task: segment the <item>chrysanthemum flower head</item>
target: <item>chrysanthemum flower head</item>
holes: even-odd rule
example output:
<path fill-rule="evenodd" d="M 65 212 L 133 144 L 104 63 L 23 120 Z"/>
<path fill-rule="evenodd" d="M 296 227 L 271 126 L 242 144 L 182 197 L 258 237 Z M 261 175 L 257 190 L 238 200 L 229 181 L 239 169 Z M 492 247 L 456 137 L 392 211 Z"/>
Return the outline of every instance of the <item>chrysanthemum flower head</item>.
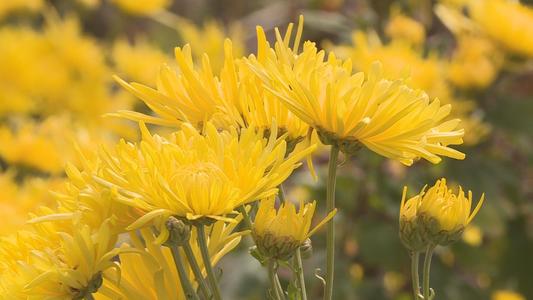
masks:
<path fill-rule="evenodd" d="M 363 145 L 381 155 L 398 160 L 407 165 L 412 164 L 417 158 L 422 157 L 434 163 L 440 162 L 440 155 L 463 160 L 464 154 L 447 146 L 462 143 L 463 130 L 456 130 L 459 120 L 444 121 L 451 109 L 450 105 L 441 106 L 438 100 L 431 101 L 424 92 L 411 89 L 400 80 L 392 81 L 383 78 L 381 63 L 375 63 L 369 73 L 353 73 L 351 60 L 338 60 L 332 52 L 326 57 L 325 51 L 318 51 L 313 42 L 306 42 L 301 53 L 288 48 L 278 32 L 275 50 L 262 50 L 275 51 L 276 55 L 267 58 L 264 63 L 252 60 L 250 64 L 271 92 L 279 97 L 292 112 L 317 131 L 323 143 L 339 146 L 344 153 L 354 153 Z M 260 44 L 259 49 L 270 48 Z"/>
<path fill-rule="evenodd" d="M 385 31 L 388 36 L 394 39 L 401 39 L 413 44 L 414 45 L 421 45 L 425 41 L 425 37 L 426 33 L 423 24 L 409 17 L 398 12 L 394 12 L 386 27 Z"/>
<path fill-rule="evenodd" d="M 318 225 L 311 229 L 311 224 L 314 214 L 316 206 L 316 202 L 304 204 L 301 200 L 298 212 L 293 203 L 289 202 L 283 203 L 277 210 L 275 207 L 275 198 L 274 196 L 261 200 L 258 211 L 254 221 L 252 235 L 253 233 L 259 251 L 265 257 L 285 260 L 291 257 L 296 249 L 301 246 L 304 242 L 322 226 L 332 219 L 336 212 L 336 209 L 328 214 Z"/>
<path fill-rule="evenodd" d="M 158 241 L 163 243 L 168 236 L 168 231 L 162 225 L 170 215 L 192 222 L 211 219 L 233 222 L 232 214 L 237 207 L 267 197 L 276 193 L 278 185 L 283 182 L 300 163 L 301 158 L 313 151 L 314 147 L 309 147 L 286 156 L 286 143 L 283 136 L 278 139 L 275 123 L 272 127 L 269 138 L 264 138 L 264 132 L 255 128 L 225 131 L 218 131 L 214 125 L 208 122 L 201 132 L 186 123 L 170 140 L 150 133 L 142 123 L 143 140 L 138 145 L 121 141 L 110 156 L 102 157 L 105 165 L 96 178 L 103 185 L 117 190 L 120 195 L 118 201 L 142 211 L 144 215 L 131 225 L 131 229 L 141 227 L 156 218 L 162 233 Z"/>
<path fill-rule="evenodd" d="M 445 179 L 439 179 L 433 187 L 425 191 L 425 187 L 418 195 L 406 200 L 406 192 L 407 188 L 404 189 L 400 211 L 400 236 L 405 245 L 414 250 L 419 250 L 431 244 L 436 245 L 446 245 L 458 239 L 461 235 L 465 228 L 472 220 L 480 209 L 484 199 L 484 193 L 472 211 L 472 192 L 469 191 L 467 197 L 461 187 L 457 194 L 447 187 Z"/>

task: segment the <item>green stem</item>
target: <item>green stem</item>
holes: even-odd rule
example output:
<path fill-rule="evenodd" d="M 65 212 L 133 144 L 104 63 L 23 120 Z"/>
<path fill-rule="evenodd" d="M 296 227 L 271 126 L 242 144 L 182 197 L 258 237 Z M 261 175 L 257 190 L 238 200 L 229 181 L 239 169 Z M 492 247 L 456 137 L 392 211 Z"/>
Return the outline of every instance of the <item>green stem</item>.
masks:
<path fill-rule="evenodd" d="M 274 260 L 270 260 L 268 263 L 268 271 L 269 277 L 271 284 L 272 292 L 273 292 L 276 299 L 277 300 L 283 300 L 285 299 L 284 295 L 283 290 L 279 281 L 279 279 L 277 275 L 277 269 L 276 264 Z"/>
<path fill-rule="evenodd" d="M 221 295 L 219 287 L 212 267 L 207 245 L 205 231 L 204 226 L 205 225 L 201 224 L 197 226 L 198 244 L 200 248 L 205 268 L 207 272 L 207 277 L 212 290 L 214 299 L 217 300 L 222 300 Z"/>
<path fill-rule="evenodd" d="M 189 243 L 187 241 L 183 246 L 184 251 L 186 255 L 192 270 L 199 285 L 201 291 L 205 299 L 209 299 L 210 297 L 210 293 L 206 282 L 201 271 L 195 256 L 191 247 Z"/>
<path fill-rule="evenodd" d="M 331 300 L 333 295 L 334 266 L 335 240 L 335 230 L 333 219 L 329 221 L 327 231 L 327 254 L 326 261 L 327 265 L 326 272 L 326 283 L 324 296 L 324 300 Z M 337 163 L 339 152 L 339 147 L 336 145 L 332 145 L 330 151 L 329 166 L 327 184 L 327 211 L 330 212 L 335 208 L 335 193 L 336 175 Z"/>
<path fill-rule="evenodd" d="M 415 251 L 411 251 L 411 273 L 412 281 L 413 295 L 415 300 L 419 300 L 420 289 L 419 278 L 419 252 Z"/>
<path fill-rule="evenodd" d="M 427 249 L 424 260 L 423 281 L 423 292 L 424 300 L 430 300 L 430 269 L 432 256 L 434 251 L 435 247 L 430 245 Z"/>
<path fill-rule="evenodd" d="M 280 201 L 280 205 L 281 204 L 285 203 L 286 199 L 285 201 L 285 194 L 284 189 L 282 184 L 280 184 L 278 188 L 279 192 L 278 190 L 278 197 Z"/>
<path fill-rule="evenodd" d="M 189 279 L 185 269 L 183 263 L 181 256 L 179 252 L 179 246 L 172 246 L 168 248 L 170 248 L 178 273 L 181 285 L 184 291 L 185 295 L 187 299 L 191 299 L 200 300 L 196 293 Z"/>
<path fill-rule="evenodd" d="M 93 293 L 89 293 L 85 295 L 84 298 L 86 300 L 93 300 L 95 299 L 93 295 L 91 294 Z"/>
<path fill-rule="evenodd" d="M 243 217 L 243 220 L 247 229 L 252 230 L 253 226 L 252 228 L 253 225 L 250 217 L 246 210 L 245 206 L 243 205 L 239 207 L 238 206 L 237 211 L 241 213 Z"/>
<path fill-rule="evenodd" d="M 300 249 L 298 248 L 296 251 L 295 259 L 297 264 L 296 274 L 298 278 L 299 285 L 301 296 L 301 300 L 307 300 L 305 281 L 303 270 L 303 266 Z"/>

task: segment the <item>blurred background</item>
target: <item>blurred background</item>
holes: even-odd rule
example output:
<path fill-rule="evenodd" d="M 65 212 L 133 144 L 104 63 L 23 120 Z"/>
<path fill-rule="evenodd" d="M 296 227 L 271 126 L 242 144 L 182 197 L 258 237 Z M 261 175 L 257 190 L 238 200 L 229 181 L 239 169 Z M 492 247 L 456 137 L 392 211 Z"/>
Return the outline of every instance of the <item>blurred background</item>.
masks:
<path fill-rule="evenodd" d="M 355 157 L 343 157 L 337 184 L 337 249 L 335 299 L 410 299 L 409 257 L 398 237 L 398 217 L 402 188 L 407 185 L 410 196 L 442 176 L 473 191 L 476 202 L 484 191 L 487 200 L 472 225 L 464 233 L 462 240 L 451 246 L 437 248 L 432 269 L 432 284 L 438 299 L 485 299 L 508 300 L 533 299 L 533 72 L 532 51 L 523 51 L 513 44 L 527 41 L 509 41 L 502 32 L 514 28 L 506 23 L 515 17 L 503 11 L 477 11 L 465 1 L 406 0 L 402 1 L 338 0 L 286 1 L 239 0 L 219 1 L 195 0 L 0 0 L 0 235 L 8 235 L 23 227 L 29 213 L 40 206 L 53 203 L 53 196 L 47 191 L 59 188 L 65 179 L 63 167 L 67 161 L 78 163 L 79 152 L 89 152 L 100 144 L 112 143 L 121 138 L 137 140 L 136 124 L 103 115 L 120 109 L 149 110 L 141 102 L 116 85 L 111 75 L 153 86 L 161 63 L 172 65 L 173 48 L 190 42 L 197 61 L 206 52 L 215 70 L 222 66 L 224 37 L 232 38 L 236 57 L 255 53 L 255 25 L 263 26 L 272 40 L 275 26 L 283 30 L 301 14 L 305 17 L 304 38 L 316 42 L 319 47 L 334 51 L 340 57 L 352 59 L 355 69 L 366 71 L 373 60 L 382 60 L 387 77 L 410 76 L 409 84 L 453 106 L 453 117 L 461 118 L 466 131 L 465 144 L 457 148 L 468 154 L 465 162 L 446 159 L 439 165 L 420 162 L 408 168 L 363 150 Z M 228 299 L 266 299 L 267 277 L 260 264 L 248 254 L 249 240 L 244 240 L 239 249 L 222 260 L 222 288 Z M 293 176 L 285 187 L 289 200 L 316 199 L 324 207 L 327 152 L 321 149 L 314 158 L 320 179 L 314 181 L 304 167 Z M 313 238 L 313 255 L 304 262 L 310 299 L 318 299 L 322 286 L 319 277 L 324 274 L 325 239 L 322 232 Z M 532 12 L 520 25 L 533 27 Z M 290 271 L 281 270 L 281 279 L 288 284 Z"/>

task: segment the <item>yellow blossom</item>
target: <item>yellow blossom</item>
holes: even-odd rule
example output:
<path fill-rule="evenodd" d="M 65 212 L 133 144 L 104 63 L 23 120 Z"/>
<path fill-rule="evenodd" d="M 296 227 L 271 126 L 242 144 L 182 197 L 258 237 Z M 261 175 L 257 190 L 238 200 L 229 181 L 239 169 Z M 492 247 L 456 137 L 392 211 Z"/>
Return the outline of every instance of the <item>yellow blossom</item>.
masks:
<path fill-rule="evenodd" d="M 102 273 L 110 268 L 118 271 L 118 263 L 113 260 L 115 256 L 125 251 L 137 251 L 129 249 L 113 249 L 117 237 L 110 234 L 106 221 L 98 230 L 93 231 L 87 226 L 72 223 L 66 226 L 56 226 L 56 224 L 43 224 L 45 229 L 40 229 L 20 235 L 10 243 L 3 243 L 0 252 L 2 259 L 10 260 L 12 264 L 3 264 L 2 269 L 2 277 L 0 289 L 2 295 L 8 295 L 10 299 L 34 299 L 46 297 L 56 299 L 82 299 L 86 296 L 95 292 L 100 288 L 103 280 Z"/>
<path fill-rule="evenodd" d="M 289 30 L 284 40 L 277 31 L 277 41 L 275 45 L 275 56 L 269 58 L 263 63 L 257 62 L 252 58 L 250 63 L 266 85 L 297 116 L 317 131 L 324 144 L 338 144 L 343 152 L 350 153 L 358 149 L 361 144 L 381 155 L 398 160 L 407 165 L 411 165 L 417 158 L 422 157 L 434 163 L 440 162 L 439 154 L 463 160 L 464 154 L 447 146 L 461 144 L 464 131 L 455 129 L 460 121 L 456 119 L 444 122 L 443 119 L 450 113 L 451 105 L 441 106 L 439 100 L 430 101 L 423 91 L 410 89 L 401 80 L 391 81 L 383 77 L 381 64 L 375 63 L 371 71 L 366 75 L 362 72 L 353 74 L 350 60 L 338 60 L 332 52 L 325 60 L 325 52 L 317 50 L 313 43 L 306 41 L 302 52 L 298 54 L 296 41 L 292 49 L 288 48 Z M 274 51 L 265 42 L 258 45 L 258 55 Z"/>
<path fill-rule="evenodd" d="M 517 1 L 501 0 L 475 0 L 469 2 L 469 6 L 472 18 L 482 29 L 485 33 L 511 52 L 529 57 L 533 57 L 533 9 Z"/>
<path fill-rule="evenodd" d="M 298 213 L 293 203 L 289 202 L 284 202 L 277 210 L 275 207 L 275 196 L 261 200 L 259 207 L 253 226 L 253 234 L 259 250 L 262 254 L 268 257 L 283 259 L 290 257 L 299 246 L 322 226 L 332 219 L 336 212 L 336 209 L 329 213 L 318 225 L 311 229 L 311 224 L 314 214 L 316 206 L 316 202 L 304 204 L 301 199 Z"/>
<path fill-rule="evenodd" d="M 106 281 L 96 297 L 100 296 L 105 299 L 117 299 L 117 298 L 146 300 L 153 299 L 163 299 L 176 300 L 186 299 L 181 288 L 175 264 L 169 248 L 160 246 L 156 242 L 156 238 L 149 228 L 142 228 L 140 232 L 140 237 L 135 233 L 130 234 L 132 246 L 142 251 L 145 255 L 139 255 L 135 253 L 124 253 L 120 255 L 121 269 L 120 282 L 115 273 L 110 273 L 109 277 L 115 279 Z M 221 258 L 235 248 L 240 242 L 242 235 L 246 232 L 233 232 L 238 223 L 227 223 L 219 221 L 206 228 L 209 233 L 208 242 L 208 249 L 212 264 L 216 265 Z M 205 274 L 203 263 L 201 259 L 200 251 L 196 242 L 196 230 L 193 226 L 192 236 L 189 242 L 196 260 L 199 264 L 201 270 Z M 194 275 L 184 254 L 181 252 L 189 278 L 194 280 Z M 198 286 L 197 282 L 193 281 L 194 288 Z M 238 216 L 237 221 L 242 220 L 242 216 Z"/>
<path fill-rule="evenodd" d="M 385 31 L 388 36 L 394 39 L 399 39 L 404 40 L 415 45 L 420 45 L 424 42 L 425 38 L 425 29 L 423 25 L 417 21 L 411 18 L 399 13 L 395 13 L 388 22 Z"/>
<path fill-rule="evenodd" d="M 128 228 L 133 229 L 143 226 L 154 220 L 161 230 L 159 242 L 164 242 L 168 236 L 168 230 L 161 225 L 172 215 L 192 221 L 200 219 L 214 219 L 232 222 L 233 218 L 229 214 L 242 205 L 264 198 L 276 193 L 276 187 L 281 183 L 300 165 L 299 160 L 313 151 L 315 147 L 309 147 L 286 157 L 286 143 L 283 136 L 277 139 L 276 126 L 272 127 L 269 138 L 264 138 L 264 133 L 254 128 L 218 132 L 214 124 L 206 123 L 203 131 L 199 132 L 187 123 L 169 139 L 150 134 L 145 126 L 141 124 L 143 139 L 138 145 L 121 141 L 112 152 L 102 157 L 104 165 L 97 175 L 98 181 L 103 185 L 117 190 L 120 195 L 117 200 L 141 211 L 145 214 Z"/>
<path fill-rule="evenodd" d="M 152 116 L 129 111 L 120 111 L 118 115 L 132 120 L 174 127 L 179 127 L 182 122 L 188 122 L 200 129 L 205 121 L 211 121 L 219 128 L 255 126 L 268 131 L 275 120 L 280 134 L 288 132 L 289 143 L 297 142 L 306 136 L 308 127 L 285 107 L 279 100 L 265 89 L 261 82 L 245 63 L 234 59 L 231 41 L 225 40 L 224 45 L 225 60 L 220 74 L 216 75 L 210 65 L 210 57 L 204 53 L 201 68 L 195 68 L 190 45 L 175 49 L 176 62 L 179 68 L 178 74 L 166 66 L 162 67 L 157 82 L 157 90 L 148 87 L 137 83 L 128 84 L 122 80 L 117 79 L 125 88 L 145 102 L 158 116 Z"/>
<path fill-rule="evenodd" d="M 419 250 L 430 244 L 438 244 L 445 245 L 457 240 L 463 232 L 466 226 L 470 223 L 481 207 L 484 200 L 484 193 L 475 208 L 471 212 L 472 198 L 472 192 L 469 190 L 467 198 L 461 187 L 456 195 L 447 187 L 445 178 L 439 180 L 425 192 L 425 188 L 417 195 L 406 200 L 406 195 L 407 187 L 404 188 L 400 210 L 400 236 L 405 245 L 414 250 Z"/>
<path fill-rule="evenodd" d="M 213 70 L 218 73 L 222 68 L 226 62 L 226 57 L 224 54 L 226 50 L 224 45 L 226 37 L 232 41 L 232 55 L 239 58 L 245 54 L 245 48 L 243 32 L 239 24 L 231 24 L 226 32 L 223 25 L 215 21 L 207 21 L 200 27 L 185 19 L 179 21 L 177 28 L 183 39 L 186 43 L 191 45 L 192 55 L 195 61 L 200 64 L 204 59 L 204 55 L 208 55 Z"/>
<path fill-rule="evenodd" d="M 171 4 L 171 1 L 167 0 L 111 0 L 116 5 L 122 10 L 128 13 L 135 15 L 150 15 L 158 12 L 163 10 Z"/>
<path fill-rule="evenodd" d="M 138 39 L 132 44 L 125 40 L 118 40 L 114 45 L 112 51 L 112 57 L 118 75 L 129 80 L 148 83 L 155 83 L 159 69 L 159 66 L 169 60 L 166 55 L 159 50 L 156 46 L 150 44 L 146 41 L 142 39 Z"/>

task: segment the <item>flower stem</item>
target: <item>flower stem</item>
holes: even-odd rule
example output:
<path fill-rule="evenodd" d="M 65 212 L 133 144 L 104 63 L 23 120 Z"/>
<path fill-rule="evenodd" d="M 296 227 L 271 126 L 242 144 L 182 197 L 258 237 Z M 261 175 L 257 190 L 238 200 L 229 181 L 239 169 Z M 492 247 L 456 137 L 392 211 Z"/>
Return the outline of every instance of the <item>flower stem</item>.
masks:
<path fill-rule="evenodd" d="M 187 242 L 188 243 L 184 243 L 183 248 L 188 260 L 192 270 L 199 285 L 201 291 L 205 299 L 209 299 L 210 297 L 210 293 L 206 282 L 201 271 L 195 256 L 191 247 L 189 243 Z"/>
<path fill-rule="evenodd" d="M 191 299 L 200 300 L 196 293 L 189 279 L 185 270 L 181 256 L 179 252 L 179 246 L 172 246 L 168 248 L 170 248 L 178 273 L 179 279 L 185 295 L 187 299 Z"/>
<path fill-rule="evenodd" d="M 220 291 L 211 263 L 206 240 L 204 225 L 201 224 L 197 226 L 198 232 L 198 244 L 200 248 L 205 268 L 207 272 L 207 277 L 212 290 L 214 299 L 217 300 L 222 300 Z"/>
<path fill-rule="evenodd" d="M 276 300 L 283 300 L 285 299 L 284 295 L 283 290 L 279 281 L 279 279 L 277 275 L 277 269 L 276 264 L 274 260 L 270 260 L 268 263 L 268 272 L 272 290 Z"/>
<path fill-rule="evenodd" d="M 281 183 L 278 187 L 278 197 L 280 201 L 280 205 L 281 204 L 285 203 L 285 194 L 284 189 L 282 184 Z"/>
<path fill-rule="evenodd" d="M 419 278 L 419 259 L 420 253 L 416 251 L 412 251 L 411 254 L 411 273 L 412 281 L 413 295 L 415 300 L 419 300 L 420 289 Z"/>
<path fill-rule="evenodd" d="M 427 249 L 424 260 L 423 281 L 423 292 L 424 300 L 430 300 L 430 271 L 431 261 L 433 253 L 435 246 L 429 245 Z"/>
<path fill-rule="evenodd" d="M 241 213 L 243 217 L 243 220 L 247 229 L 252 230 L 252 222 L 250 217 L 246 210 L 245 206 L 243 205 L 239 207 L 238 206 L 237 211 Z"/>
<path fill-rule="evenodd" d="M 335 228 L 333 219 L 331 219 L 328 224 L 327 237 L 327 255 L 326 260 L 327 266 L 326 283 L 324 296 L 324 300 L 331 300 L 333 293 L 334 267 L 335 238 Z M 339 152 L 339 147 L 336 145 L 332 145 L 330 151 L 329 166 L 327 184 L 327 211 L 330 212 L 335 208 L 335 193 L 336 175 L 337 163 Z"/>
<path fill-rule="evenodd" d="M 93 300 L 95 299 L 93 295 L 91 294 L 93 293 L 89 293 L 85 295 L 84 298 L 86 300 Z"/>
<path fill-rule="evenodd" d="M 296 274 L 298 278 L 299 285 L 301 296 L 301 300 L 307 300 L 305 281 L 303 270 L 303 265 L 302 263 L 301 252 L 299 248 L 296 251 L 295 259 L 297 264 Z"/>

